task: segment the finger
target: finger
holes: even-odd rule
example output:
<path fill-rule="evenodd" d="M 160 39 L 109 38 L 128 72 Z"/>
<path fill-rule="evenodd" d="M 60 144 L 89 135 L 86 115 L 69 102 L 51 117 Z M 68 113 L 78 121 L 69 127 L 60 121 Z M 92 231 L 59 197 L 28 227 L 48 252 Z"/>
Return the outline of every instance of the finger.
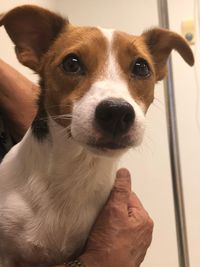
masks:
<path fill-rule="evenodd" d="M 113 203 L 121 205 L 125 204 L 127 209 L 127 207 L 131 192 L 131 178 L 130 174 L 128 170 L 123 168 L 123 169 L 118 170 L 117 174 L 116 175 L 116 179 L 114 184 L 113 189 L 111 193 L 111 197 L 110 197 Z"/>

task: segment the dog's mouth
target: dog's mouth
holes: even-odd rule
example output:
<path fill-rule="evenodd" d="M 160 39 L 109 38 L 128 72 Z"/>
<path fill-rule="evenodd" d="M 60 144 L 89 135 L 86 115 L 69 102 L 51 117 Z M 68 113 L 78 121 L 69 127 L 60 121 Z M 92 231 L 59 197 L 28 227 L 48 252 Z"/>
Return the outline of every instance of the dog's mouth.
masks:
<path fill-rule="evenodd" d="M 102 138 L 98 140 L 90 140 L 87 144 L 87 146 L 91 147 L 91 148 L 103 151 L 112 150 L 114 150 L 113 151 L 126 149 L 131 147 L 135 144 L 134 143 L 129 137 L 125 137 L 121 138 L 112 138 L 108 139 L 106 138 Z"/>

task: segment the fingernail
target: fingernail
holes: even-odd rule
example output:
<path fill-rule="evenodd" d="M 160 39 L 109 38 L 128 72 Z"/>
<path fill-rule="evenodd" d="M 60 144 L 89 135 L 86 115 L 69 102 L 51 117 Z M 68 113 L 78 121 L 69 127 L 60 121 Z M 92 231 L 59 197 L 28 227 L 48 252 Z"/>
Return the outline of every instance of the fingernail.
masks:
<path fill-rule="evenodd" d="M 118 170 L 116 176 L 117 178 L 124 177 L 130 177 L 130 173 L 126 168 L 122 168 Z"/>

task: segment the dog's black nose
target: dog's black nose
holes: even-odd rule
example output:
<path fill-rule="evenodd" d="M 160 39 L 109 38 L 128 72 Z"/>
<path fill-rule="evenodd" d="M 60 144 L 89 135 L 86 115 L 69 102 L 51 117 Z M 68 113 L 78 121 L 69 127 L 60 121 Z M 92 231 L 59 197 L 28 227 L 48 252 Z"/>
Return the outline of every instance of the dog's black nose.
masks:
<path fill-rule="evenodd" d="M 109 99 L 102 101 L 96 108 L 95 117 L 98 127 L 105 132 L 114 136 L 119 135 L 126 133 L 130 129 L 133 124 L 135 117 L 135 113 L 133 107 L 127 102 L 121 99 Z"/>

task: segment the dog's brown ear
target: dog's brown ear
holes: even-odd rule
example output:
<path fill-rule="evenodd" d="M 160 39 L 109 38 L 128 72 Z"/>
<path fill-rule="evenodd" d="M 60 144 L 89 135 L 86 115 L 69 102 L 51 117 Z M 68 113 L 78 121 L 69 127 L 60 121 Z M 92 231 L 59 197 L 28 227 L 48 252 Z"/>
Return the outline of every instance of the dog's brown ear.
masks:
<path fill-rule="evenodd" d="M 143 33 L 143 35 L 142 36 L 153 58 L 155 66 L 156 72 L 156 77 L 157 81 L 161 80 L 165 77 L 166 73 L 166 66 L 167 60 L 172 50 L 175 49 L 191 67 L 194 63 L 194 57 L 191 49 L 185 39 L 178 34 L 165 29 L 155 28 Z"/>
<path fill-rule="evenodd" d="M 0 19 L 0 26 L 4 26 L 7 32 L 11 39 L 14 43 L 17 56 L 19 61 L 26 66 L 36 71 L 38 69 L 42 55 L 46 52 L 52 43 L 60 32 L 67 21 L 58 15 L 45 9 L 36 6 L 24 5 L 25 6 L 18 7 L 3 15 Z"/>
<path fill-rule="evenodd" d="M 0 16 L 0 22 L 2 20 L 5 14 L 3 13 L 1 13 Z"/>

